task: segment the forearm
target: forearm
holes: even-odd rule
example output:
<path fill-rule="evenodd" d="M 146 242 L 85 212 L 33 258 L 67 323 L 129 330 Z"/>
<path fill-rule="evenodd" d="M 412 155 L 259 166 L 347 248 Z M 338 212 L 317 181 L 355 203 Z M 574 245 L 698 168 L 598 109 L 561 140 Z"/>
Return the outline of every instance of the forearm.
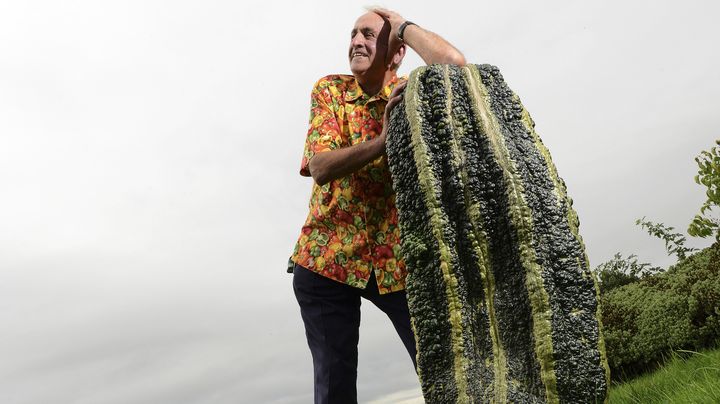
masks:
<path fill-rule="evenodd" d="M 309 165 L 310 172 L 315 182 L 321 186 L 335 179 L 346 176 L 360 169 L 370 162 L 381 156 L 385 151 L 384 134 L 371 140 L 351 146 L 315 154 L 310 160 Z"/>
<path fill-rule="evenodd" d="M 466 62 L 463 54 L 447 41 L 438 35 L 434 33 L 416 25 L 409 25 L 404 29 L 403 37 L 405 44 L 411 48 L 423 59 L 426 64 L 453 64 L 463 66 Z"/>

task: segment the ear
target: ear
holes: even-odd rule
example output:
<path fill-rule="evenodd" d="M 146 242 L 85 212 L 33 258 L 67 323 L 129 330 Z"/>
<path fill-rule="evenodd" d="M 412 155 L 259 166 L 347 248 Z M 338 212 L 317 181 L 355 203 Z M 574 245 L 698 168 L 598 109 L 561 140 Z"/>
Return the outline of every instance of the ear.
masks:
<path fill-rule="evenodd" d="M 392 55 L 392 58 L 388 67 L 389 69 L 393 70 L 397 70 L 399 67 L 405 55 L 406 50 L 406 46 L 403 42 L 399 47 L 397 51 Z"/>

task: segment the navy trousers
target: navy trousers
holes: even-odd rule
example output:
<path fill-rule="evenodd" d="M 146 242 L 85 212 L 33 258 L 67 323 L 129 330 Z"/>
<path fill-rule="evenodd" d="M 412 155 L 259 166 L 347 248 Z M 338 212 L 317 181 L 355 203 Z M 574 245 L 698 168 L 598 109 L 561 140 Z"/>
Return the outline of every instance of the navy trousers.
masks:
<path fill-rule="evenodd" d="M 314 395 L 316 404 L 346 404 L 357 403 L 357 391 L 356 387 L 361 298 L 366 298 L 387 314 L 411 357 L 416 370 L 416 350 L 415 341 L 411 326 L 405 291 L 395 292 L 383 295 L 379 294 L 374 274 L 371 277 L 366 289 L 359 289 L 327 278 L 296 264 L 293 271 L 293 287 L 300 309 L 306 332 L 308 344 L 312 354 L 314 371 Z"/>

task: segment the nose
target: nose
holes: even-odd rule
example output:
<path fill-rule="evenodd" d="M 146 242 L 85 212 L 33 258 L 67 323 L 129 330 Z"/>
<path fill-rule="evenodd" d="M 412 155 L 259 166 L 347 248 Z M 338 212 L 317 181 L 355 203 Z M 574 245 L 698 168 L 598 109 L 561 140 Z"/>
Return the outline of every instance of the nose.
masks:
<path fill-rule="evenodd" d="M 363 35 L 361 32 L 357 32 L 351 39 L 351 47 L 354 48 L 362 44 Z"/>

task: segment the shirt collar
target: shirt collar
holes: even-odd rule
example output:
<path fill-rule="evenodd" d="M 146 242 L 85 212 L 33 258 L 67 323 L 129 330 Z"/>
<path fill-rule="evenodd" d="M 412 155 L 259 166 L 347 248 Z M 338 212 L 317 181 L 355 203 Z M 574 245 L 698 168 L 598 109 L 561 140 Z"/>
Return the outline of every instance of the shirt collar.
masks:
<path fill-rule="evenodd" d="M 363 92 L 363 91 L 356 78 L 351 82 L 346 91 L 344 98 L 346 102 L 354 102 L 359 99 L 363 99 L 369 101 L 380 99 L 387 101 L 390 94 L 394 88 L 398 83 L 398 76 L 393 76 L 391 80 L 386 84 L 378 94 L 372 97 Z"/>

